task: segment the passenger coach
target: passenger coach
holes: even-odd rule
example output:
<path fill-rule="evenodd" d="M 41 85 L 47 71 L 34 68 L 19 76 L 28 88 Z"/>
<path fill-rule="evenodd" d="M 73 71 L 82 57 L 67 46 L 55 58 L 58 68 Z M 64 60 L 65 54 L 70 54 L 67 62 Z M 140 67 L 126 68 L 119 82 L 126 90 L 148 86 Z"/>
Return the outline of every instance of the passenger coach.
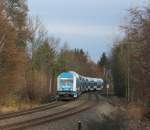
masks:
<path fill-rule="evenodd" d="M 57 78 L 57 92 L 58 98 L 63 99 L 73 98 L 77 98 L 82 92 L 89 91 L 98 90 L 102 90 L 103 86 L 103 80 L 99 78 L 93 78 L 82 76 L 73 71 L 67 71 L 69 72 L 64 72 L 60 74 Z"/>

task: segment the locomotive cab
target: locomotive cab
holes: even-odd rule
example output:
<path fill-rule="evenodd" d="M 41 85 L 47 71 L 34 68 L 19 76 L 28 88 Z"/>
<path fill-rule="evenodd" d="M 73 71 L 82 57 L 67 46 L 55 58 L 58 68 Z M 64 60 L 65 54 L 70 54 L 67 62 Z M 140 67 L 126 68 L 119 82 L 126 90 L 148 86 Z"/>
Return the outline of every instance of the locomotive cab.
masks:
<path fill-rule="evenodd" d="M 60 99 L 64 99 L 75 98 L 78 96 L 76 86 L 75 88 L 76 81 L 73 73 L 69 72 L 64 72 L 60 74 L 57 79 L 57 95 L 59 96 L 56 96 Z"/>

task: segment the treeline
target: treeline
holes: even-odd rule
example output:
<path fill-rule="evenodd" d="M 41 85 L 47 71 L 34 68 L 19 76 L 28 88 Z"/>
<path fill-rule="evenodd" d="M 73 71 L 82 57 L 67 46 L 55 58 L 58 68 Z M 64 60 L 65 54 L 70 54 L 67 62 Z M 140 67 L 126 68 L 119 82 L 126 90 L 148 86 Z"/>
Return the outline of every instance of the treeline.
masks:
<path fill-rule="evenodd" d="M 59 73 L 63 71 L 72 70 L 76 71 L 81 74 L 95 77 L 99 76 L 99 69 L 95 63 L 91 61 L 91 60 L 87 53 L 81 49 L 69 49 L 66 44 L 60 49 L 58 49 L 60 40 L 49 36 L 47 31 L 38 18 L 29 18 L 28 13 L 28 6 L 26 0 L 0 0 L 0 104 L 7 104 L 8 102 L 13 100 L 18 101 L 23 100 L 27 101 L 34 100 L 43 101 L 47 99 L 51 95 L 55 93 L 56 82 L 56 78 Z"/>
<path fill-rule="evenodd" d="M 133 8 L 129 10 L 128 18 L 125 24 L 121 27 L 123 30 L 125 35 L 122 40 L 118 41 L 115 45 L 112 50 L 112 55 L 110 59 L 113 79 L 114 85 L 114 90 L 116 94 L 117 95 L 121 97 L 125 97 L 130 101 L 141 101 L 145 103 L 146 104 L 150 104 L 150 7 L 148 6 L 146 7 Z"/>

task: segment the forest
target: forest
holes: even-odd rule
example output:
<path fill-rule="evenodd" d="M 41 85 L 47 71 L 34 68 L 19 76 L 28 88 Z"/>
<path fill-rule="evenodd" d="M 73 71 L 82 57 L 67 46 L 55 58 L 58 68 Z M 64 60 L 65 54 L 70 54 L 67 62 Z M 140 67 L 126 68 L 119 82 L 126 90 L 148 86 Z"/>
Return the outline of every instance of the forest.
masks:
<path fill-rule="evenodd" d="M 43 102 L 47 101 L 49 96 L 55 95 L 56 79 L 57 75 L 61 72 L 69 70 L 73 70 L 82 75 L 93 77 L 103 77 L 106 81 L 108 83 L 112 84 L 116 96 L 127 99 L 130 102 L 141 102 L 148 106 L 150 105 L 150 41 L 150 8 L 148 5 L 144 7 L 132 8 L 128 10 L 127 18 L 121 28 L 124 35 L 121 39 L 115 41 L 110 55 L 103 53 L 100 57 L 98 63 L 93 62 L 88 54 L 85 50 L 76 48 L 74 49 L 69 48 L 69 43 L 66 42 L 61 48 L 60 45 L 60 39 L 49 36 L 49 34 L 46 28 L 38 17 L 32 17 L 28 15 L 29 10 L 28 5 L 26 0 L 0 0 L 0 105 L 11 105 L 23 101 L 27 102 L 34 101 Z"/>
<path fill-rule="evenodd" d="M 0 105 L 12 106 L 24 101 L 25 102 L 35 101 L 40 102 L 46 102 L 50 96 L 55 95 L 56 83 L 56 78 L 59 73 L 64 71 L 73 70 L 83 75 L 91 76 L 96 77 L 100 76 L 100 70 L 96 63 L 93 62 L 87 52 L 82 49 L 77 48 L 73 49 L 69 48 L 67 41 L 61 48 L 60 45 L 60 39 L 49 36 L 48 32 L 46 28 L 38 17 L 30 17 L 28 14 L 29 10 L 26 0 L 0 0 Z"/>
<path fill-rule="evenodd" d="M 116 95 L 120 97 L 124 97 L 130 102 L 141 102 L 145 105 L 150 105 L 150 74 L 150 8 L 148 5 L 144 7 L 138 7 L 130 9 L 128 11 L 127 19 L 125 20 L 125 24 L 121 26 L 122 31 L 123 29 L 124 35 L 122 39 L 117 41 L 112 50 L 112 53 L 110 57 L 110 61 L 114 86 L 114 90 Z"/>

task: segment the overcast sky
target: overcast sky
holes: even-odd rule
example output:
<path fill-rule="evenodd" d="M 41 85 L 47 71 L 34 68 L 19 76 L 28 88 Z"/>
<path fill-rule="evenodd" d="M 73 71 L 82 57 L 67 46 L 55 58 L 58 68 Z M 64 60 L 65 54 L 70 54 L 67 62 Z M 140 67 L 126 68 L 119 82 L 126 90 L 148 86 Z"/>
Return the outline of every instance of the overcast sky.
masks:
<path fill-rule="evenodd" d="M 120 35 L 119 26 L 120 24 L 121 26 L 124 21 L 124 17 L 125 17 L 127 13 L 127 9 L 136 6 L 146 3 L 147 0 L 28 0 L 30 15 L 35 16 L 39 16 L 41 20 L 45 26 L 48 30 L 50 35 L 61 39 L 61 44 L 62 44 L 66 41 L 68 42 L 71 48 L 83 48 L 84 50 L 89 52 L 89 54 L 94 61 L 97 61 L 102 52 L 106 52 L 109 53 L 110 49 L 111 48 L 113 44 L 113 40 Z"/>

